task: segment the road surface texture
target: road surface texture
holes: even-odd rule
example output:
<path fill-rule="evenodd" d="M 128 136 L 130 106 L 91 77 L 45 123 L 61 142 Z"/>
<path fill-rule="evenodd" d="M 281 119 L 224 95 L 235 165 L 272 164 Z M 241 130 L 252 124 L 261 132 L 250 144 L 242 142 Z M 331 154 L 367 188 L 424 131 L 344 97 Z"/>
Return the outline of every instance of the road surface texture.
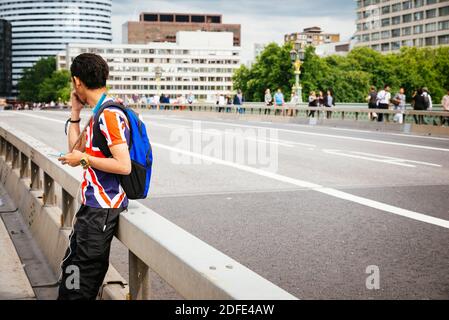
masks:
<path fill-rule="evenodd" d="M 153 145 L 154 163 L 151 197 L 142 203 L 199 238 L 301 299 L 449 299 L 449 138 L 444 138 L 299 125 L 186 118 L 182 113 L 168 115 L 145 112 L 143 116 Z M 65 151 L 66 145 L 63 124 L 69 116 L 68 111 L 47 111 L 19 112 L 5 111 L 0 113 L 0 121 L 5 122 L 61 151 Z M 127 249 L 115 240 L 111 261 L 127 280 Z M 165 285 L 156 280 L 157 298 L 166 299 L 178 297 Z M 378 286 L 372 290 L 372 277 L 379 268 Z M 87 120 L 89 115 L 86 111 L 82 119 Z"/>

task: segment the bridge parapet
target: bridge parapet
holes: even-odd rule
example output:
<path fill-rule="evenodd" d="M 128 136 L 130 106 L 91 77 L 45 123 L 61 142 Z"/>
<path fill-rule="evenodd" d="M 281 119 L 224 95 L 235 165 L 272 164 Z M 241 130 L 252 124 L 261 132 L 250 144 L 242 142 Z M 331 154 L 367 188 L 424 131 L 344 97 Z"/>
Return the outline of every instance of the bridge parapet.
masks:
<path fill-rule="evenodd" d="M 297 298 L 201 240 L 192 235 L 138 202 L 131 201 L 127 212 L 121 213 L 117 238 L 129 249 L 129 279 L 128 283 L 111 267 L 106 278 L 101 297 L 108 299 L 152 299 L 151 282 L 149 270 L 153 270 L 182 296 L 187 299 L 288 300 L 292 300 Z M 56 275 L 61 271 L 59 266 L 68 244 L 68 238 L 77 206 L 81 169 L 64 167 L 57 162 L 57 151 L 38 140 L 16 130 L 4 123 L 0 122 L 0 182 L 4 185 L 23 215 L 33 235 L 49 261 Z"/>

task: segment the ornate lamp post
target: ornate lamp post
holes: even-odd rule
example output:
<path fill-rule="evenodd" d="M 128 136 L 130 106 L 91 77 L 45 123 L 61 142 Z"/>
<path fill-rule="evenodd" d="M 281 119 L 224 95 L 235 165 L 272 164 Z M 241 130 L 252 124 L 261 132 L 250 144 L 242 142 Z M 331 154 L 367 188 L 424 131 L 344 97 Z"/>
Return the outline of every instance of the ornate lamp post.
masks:
<path fill-rule="evenodd" d="M 301 66 L 305 56 L 305 51 L 303 45 L 303 43 L 299 42 L 295 42 L 294 48 L 290 53 L 291 60 L 295 68 L 295 85 L 293 89 L 296 93 L 297 94 L 299 103 L 303 103 L 302 94 L 302 87 L 300 83 Z"/>

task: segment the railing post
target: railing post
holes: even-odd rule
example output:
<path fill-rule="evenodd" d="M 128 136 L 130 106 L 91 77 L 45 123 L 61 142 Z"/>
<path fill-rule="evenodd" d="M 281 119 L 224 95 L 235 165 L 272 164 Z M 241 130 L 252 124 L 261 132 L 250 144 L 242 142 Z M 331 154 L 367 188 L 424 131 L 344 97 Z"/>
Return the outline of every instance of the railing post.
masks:
<path fill-rule="evenodd" d="M 14 146 L 12 146 L 12 169 L 16 169 L 20 167 L 20 154 L 18 149 Z"/>
<path fill-rule="evenodd" d="M 10 144 L 7 140 L 6 145 L 6 154 L 5 159 L 6 157 L 6 163 L 8 163 L 12 161 L 12 147 L 11 142 Z"/>
<path fill-rule="evenodd" d="M 28 178 L 29 176 L 29 158 L 23 153 L 21 153 L 20 170 L 20 177 L 21 179 Z"/>
<path fill-rule="evenodd" d="M 0 156 L 1 156 L 5 155 L 6 151 L 6 140 L 2 137 L 0 137 Z"/>
<path fill-rule="evenodd" d="M 133 252 L 129 251 L 129 280 L 130 300 L 151 300 L 151 281 L 149 271 L 149 267 L 134 254 Z"/>
<path fill-rule="evenodd" d="M 52 206 L 56 205 L 55 186 L 54 179 L 44 172 L 44 188 L 43 201 L 45 206 Z"/>
<path fill-rule="evenodd" d="M 65 228 L 71 228 L 74 215 L 75 215 L 74 201 L 74 197 L 73 197 L 64 189 L 62 189 L 62 211 L 61 222 L 61 226 Z"/>
<path fill-rule="evenodd" d="M 38 165 L 36 165 L 32 160 L 31 162 L 31 186 L 30 184 L 31 191 L 35 191 L 40 189 L 40 170 Z"/>

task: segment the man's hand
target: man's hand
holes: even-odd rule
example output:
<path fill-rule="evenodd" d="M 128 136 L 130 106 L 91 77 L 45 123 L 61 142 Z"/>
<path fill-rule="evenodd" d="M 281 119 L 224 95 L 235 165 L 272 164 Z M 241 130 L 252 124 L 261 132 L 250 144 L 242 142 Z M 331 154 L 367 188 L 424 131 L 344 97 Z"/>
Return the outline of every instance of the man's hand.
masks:
<path fill-rule="evenodd" d="M 75 91 L 72 91 L 71 96 L 71 102 L 72 112 L 75 112 L 79 114 L 82 109 L 84 106 L 83 104 L 78 97 Z M 74 120 L 76 120 L 75 118 Z"/>
<path fill-rule="evenodd" d="M 84 155 L 85 154 L 77 150 L 75 150 L 71 153 L 69 153 L 57 159 L 64 165 L 66 165 L 66 164 L 72 167 L 76 167 L 80 165 L 80 162 L 82 158 Z"/>

